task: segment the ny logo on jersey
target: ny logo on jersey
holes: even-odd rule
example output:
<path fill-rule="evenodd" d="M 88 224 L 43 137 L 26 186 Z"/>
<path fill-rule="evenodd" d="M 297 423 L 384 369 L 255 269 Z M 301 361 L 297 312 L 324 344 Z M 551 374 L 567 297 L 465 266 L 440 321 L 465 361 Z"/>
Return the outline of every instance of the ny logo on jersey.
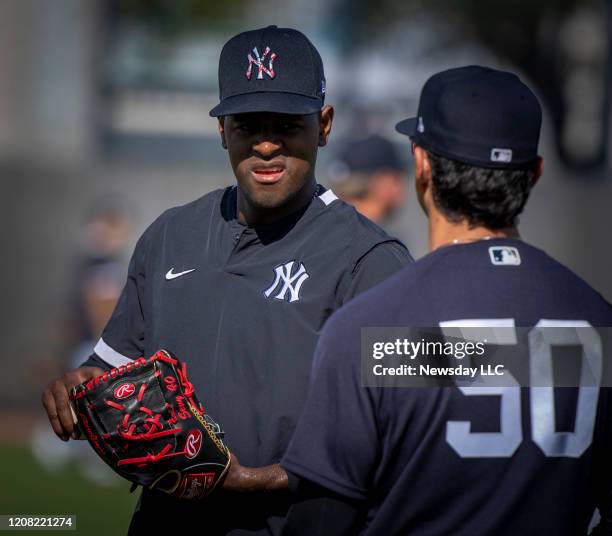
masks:
<path fill-rule="evenodd" d="M 253 57 L 250 52 L 247 57 L 249 62 L 246 74 L 247 79 L 251 81 L 253 65 L 257 66 L 258 71 L 256 79 L 263 79 L 263 73 L 266 73 L 272 80 L 275 76 L 275 71 L 274 73 L 273 63 L 278 54 L 272 52 L 269 58 L 268 67 L 265 67 L 264 62 L 271 51 L 267 45 L 261 58 L 256 46 L 252 51 L 255 57 Z"/>
<path fill-rule="evenodd" d="M 268 289 L 264 291 L 265 298 L 270 298 L 275 291 L 279 291 L 272 297 L 279 300 L 286 300 L 288 296 L 288 302 L 294 302 L 299 300 L 300 289 L 303 284 L 309 277 L 303 264 L 299 263 L 297 269 L 293 275 L 295 261 L 290 261 L 278 266 L 274 269 L 275 273 L 275 278 L 273 283 Z"/>

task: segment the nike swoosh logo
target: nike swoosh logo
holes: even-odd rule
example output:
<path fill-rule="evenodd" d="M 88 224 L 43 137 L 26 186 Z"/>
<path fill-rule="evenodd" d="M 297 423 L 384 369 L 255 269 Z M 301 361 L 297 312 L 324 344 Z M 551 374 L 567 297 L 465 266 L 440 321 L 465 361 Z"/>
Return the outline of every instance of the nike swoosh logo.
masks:
<path fill-rule="evenodd" d="M 174 267 L 173 267 L 166 273 L 165 278 L 167 280 L 172 280 L 192 272 L 195 271 L 195 267 L 194 269 L 186 270 L 181 272 L 173 273 Z"/>

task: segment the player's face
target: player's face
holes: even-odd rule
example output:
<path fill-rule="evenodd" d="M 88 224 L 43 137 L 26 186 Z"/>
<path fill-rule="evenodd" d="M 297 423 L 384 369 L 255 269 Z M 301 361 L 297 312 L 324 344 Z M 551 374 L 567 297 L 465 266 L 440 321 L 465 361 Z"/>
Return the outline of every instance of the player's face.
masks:
<path fill-rule="evenodd" d="M 239 186 L 240 195 L 251 211 L 271 211 L 282 215 L 300 207 L 313 195 L 315 183 L 314 171 L 318 147 L 323 146 L 327 143 L 333 116 L 333 109 L 327 105 L 320 113 L 305 115 L 295 115 L 272 113 L 252 113 L 232 115 L 220 119 L 219 126 L 223 145 L 227 148 L 231 164 Z"/>

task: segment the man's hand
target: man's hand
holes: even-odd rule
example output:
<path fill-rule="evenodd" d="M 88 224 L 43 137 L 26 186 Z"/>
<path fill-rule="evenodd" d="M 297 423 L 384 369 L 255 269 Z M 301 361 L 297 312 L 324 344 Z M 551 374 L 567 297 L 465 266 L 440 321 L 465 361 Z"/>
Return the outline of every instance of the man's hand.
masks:
<path fill-rule="evenodd" d="M 253 468 L 242 466 L 235 455 L 231 453 L 231 461 L 229 469 L 222 486 L 222 490 L 226 492 L 248 493 L 261 492 L 288 491 L 288 479 L 287 474 L 281 466 L 277 464 L 263 467 Z"/>
<path fill-rule="evenodd" d="M 42 403 L 47 413 L 49 420 L 54 431 L 61 440 L 68 441 L 69 437 L 77 438 L 78 436 L 74 428 L 74 424 L 72 414 L 69 403 L 69 390 L 73 387 L 81 383 L 97 376 L 102 375 L 105 371 L 98 367 L 80 367 L 80 368 L 67 372 L 62 376 L 50 382 L 42 394 Z"/>

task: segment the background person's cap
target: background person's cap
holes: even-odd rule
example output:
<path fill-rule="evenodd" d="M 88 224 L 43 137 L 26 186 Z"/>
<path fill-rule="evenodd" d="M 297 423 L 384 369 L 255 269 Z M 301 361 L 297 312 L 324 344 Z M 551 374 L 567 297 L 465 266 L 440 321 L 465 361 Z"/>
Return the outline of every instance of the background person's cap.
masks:
<path fill-rule="evenodd" d="M 329 166 L 329 180 L 336 183 L 348 180 L 352 174 L 365 174 L 369 175 L 384 170 L 404 173 L 408 166 L 402 163 L 395 146 L 389 140 L 378 135 L 371 135 L 365 138 L 351 139 L 344 143 L 341 149 Z"/>
<path fill-rule="evenodd" d="M 468 66 L 448 70 L 435 74 L 426 82 L 421 93 L 417 116 L 400 122 L 396 126 L 397 131 L 410 137 L 416 144 L 437 155 L 481 167 L 518 169 L 530 167 L 536 160 L 542 117 L 542 112 L 538 99 L 530 89 L 514 74 L 480 66 Z"/>
<path fill-rule="evenodd" d="M 272 112 L 303 115 L 318 112 L 323 107 L 325 92 L 325 80 L 322 61 L 318 52 L 309 40 L 299 31 L 293 29 L 271 26 L 238 34 L 227 42 L 221 52 L 219 64 L 219 79 L 220 103 L 209 112 L 214 117 L 225 115 L 254 112 Z"/>

